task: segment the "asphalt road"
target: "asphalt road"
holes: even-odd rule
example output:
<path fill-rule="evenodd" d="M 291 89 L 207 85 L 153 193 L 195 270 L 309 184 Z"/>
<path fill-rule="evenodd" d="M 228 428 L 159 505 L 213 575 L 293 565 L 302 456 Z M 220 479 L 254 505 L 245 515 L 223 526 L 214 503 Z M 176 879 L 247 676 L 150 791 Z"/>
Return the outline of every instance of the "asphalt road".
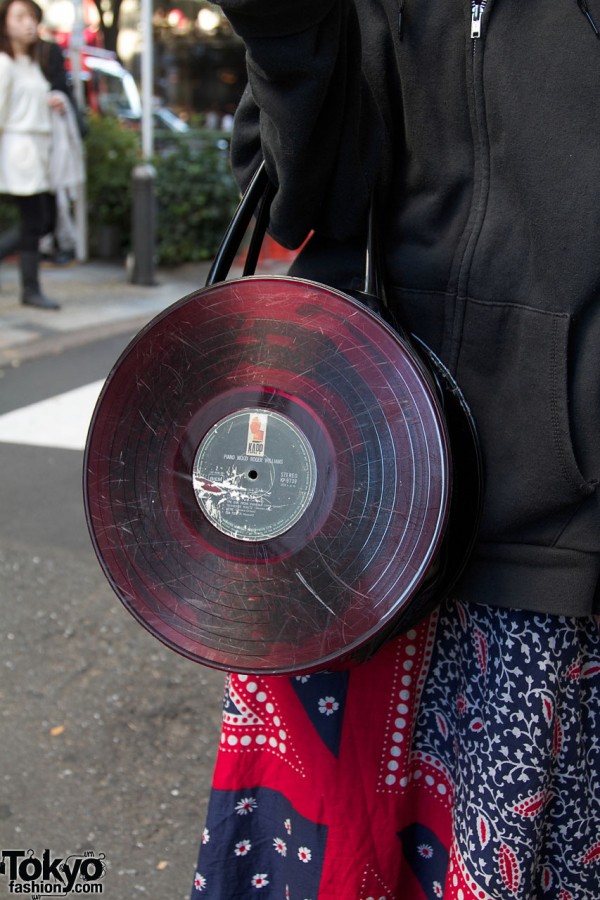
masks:
<path fill-rule="evenodd" d="M 223 675 L 178 657 L 141 628 L 123 608 L 104 578 L 93 552 L 85 524 L 81 492 L 82 450 L 60 447 L 52 424 L 42 429 L 44 446 L 0 439 L 0 768 L 0 850 L 21 850 L 40 859 L 45 849 L 53 859 L 87 854 L 104 860 L 103 895 L 108 900 L 132 900 L 139 895 L 159 900 L 182 900 L 189 896 L 219 733 Z M 103 378 L 131 335 L 125 334 L 0 368 L 0 425 L 7 414 Z M 0 897 L 13 897 L 7 876 L 0 875 Z"/>

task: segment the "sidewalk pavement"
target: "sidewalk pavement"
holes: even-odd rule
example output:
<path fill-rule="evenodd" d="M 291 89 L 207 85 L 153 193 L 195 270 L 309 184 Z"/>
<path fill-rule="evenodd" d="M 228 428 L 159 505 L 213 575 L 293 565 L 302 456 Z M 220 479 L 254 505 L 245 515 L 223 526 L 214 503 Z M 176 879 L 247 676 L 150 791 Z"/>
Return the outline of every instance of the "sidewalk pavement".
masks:
<path fill-rule="evenodd" d="M 139 329 L 165 308 L 191 292 L 203 287 L 210 267 L 209 263 L 188 264 L 172 269 L 156 270 L 154 285 L 145 286 L 131 283 L 125 264 L 121 262 L 90 261 L 62 266 L 42 264 L 40 278 L 44 293 L 61 304 L 61 309 L 56 311 L 39 309 L 22 305 L 19 301 L 19 284 L 17 262 L 11 259 L 0 265 L 0 366 L 17 364 L 22 360 L 50 353 L 68 346 L 80 345 L 102 337 Z M 232 275 L 241 274 L 235 270 Z"/>
<path fill-rule="evenodd" d="M 44 310 L 22 305 L 19 300 L 18 262 L 13 258 L 0 264 L 0 366 L 17 364 L 22 360 L 47 354 L 66 347 L 84 344 L 100 338 L 139 330 L 156 315 L 181 298 L 205 286 L 211 263 L 189 263 L 174 268 L 156 269 L 154 285 L 132 284 L 125 262 L 92 260 L 61 266 L 41 264 L 40 280 L 44 293 L 61 304 L 61 310 Z M 283 274 L 290 263 L 282 259 L 268 257 L 260 261 L 257 272 L 261 274 Z M 242 265 L 235 263 L 230 273 L 231 278 L 242 276 Z"/>

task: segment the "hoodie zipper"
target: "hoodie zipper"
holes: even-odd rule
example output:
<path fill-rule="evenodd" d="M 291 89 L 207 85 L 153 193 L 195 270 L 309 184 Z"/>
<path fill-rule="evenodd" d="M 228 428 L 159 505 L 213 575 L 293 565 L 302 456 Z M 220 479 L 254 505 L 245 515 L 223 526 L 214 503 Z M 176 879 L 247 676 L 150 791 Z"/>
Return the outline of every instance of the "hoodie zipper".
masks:
<path fill-rule="evenodd" d="M 483 14 L 486 4 L 486 0 L 482 0 L 482 2 L 472 2 L 471 7 L 471 37 L 473 40 L 479 38 L 481 35 L 481 23 Z"/>
<path fill-rule="evenodd" d="M 467 100 L 469 105 L 473 140 L 473 191 L 469 213 L 456 259 L 451 282 L 456 286 L 457 300 L 447 357 L 450 370 L 455 372 L 459 353 L 471 267 L 485 216 L 489 186 L 489 172 L 490 160 L 483 88 L 483 57 L 487 25 L 494 0 L 469 0 L 471 9 L 467 35 L 471 46 Z"/>

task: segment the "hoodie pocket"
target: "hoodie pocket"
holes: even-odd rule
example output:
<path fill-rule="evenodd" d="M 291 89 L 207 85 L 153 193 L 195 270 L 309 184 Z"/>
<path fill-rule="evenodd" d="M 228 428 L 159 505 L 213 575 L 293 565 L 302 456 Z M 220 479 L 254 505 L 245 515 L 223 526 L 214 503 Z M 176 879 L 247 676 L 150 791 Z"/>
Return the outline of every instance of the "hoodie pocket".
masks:
<path fill-rule="evenodd" d="M 471 406 L 479 431 L 485 467 L 485 500 L 480 533 L 483 541 L 522 542 L 550 545 L 554 544 L 582 501 L 595 491 L 595 484 L 586 481 L 577 462 L 571 438 L 567 372 L 570 317 L 518 305 L 481 303 L 468 300 L 457 378 Z"/>

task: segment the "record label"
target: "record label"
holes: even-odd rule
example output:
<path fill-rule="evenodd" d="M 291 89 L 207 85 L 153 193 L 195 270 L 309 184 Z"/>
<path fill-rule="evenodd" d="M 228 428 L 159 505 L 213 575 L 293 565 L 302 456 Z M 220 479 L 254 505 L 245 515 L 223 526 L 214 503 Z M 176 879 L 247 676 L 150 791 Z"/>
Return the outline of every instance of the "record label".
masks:
<path fill-rule="evenodd" d="M 279 536 L 296 524 L 308 508 L 314 496 L 317 479 L 317 468 L 314 453 L 306 437 L 292 421 L 279 413 L 254 408 L 241 410 L 226 416 L 213 427 L 202 440 L 195 456 L 193 471 L 193 487 L 198 504 L 210 522 L 223 534 L 245 541 L 265 541 Z"/>

